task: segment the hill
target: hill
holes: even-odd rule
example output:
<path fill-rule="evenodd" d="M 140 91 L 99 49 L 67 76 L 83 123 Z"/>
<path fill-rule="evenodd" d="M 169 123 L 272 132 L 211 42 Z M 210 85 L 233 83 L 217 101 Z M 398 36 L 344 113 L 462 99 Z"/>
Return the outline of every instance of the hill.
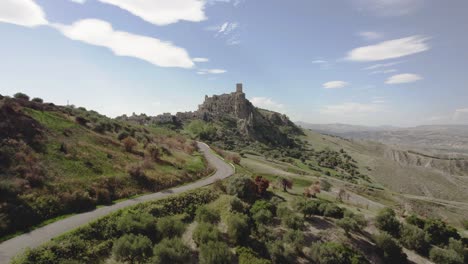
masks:
<path fill-rule="evenodd" d="M 12 233 L 25 230 L 44 221 L 65 215 L 90 210 L 101 204 L 109 204 L 116 200 L 166 188 L 202 177 L 210 173 L 203 158 L 198 152 L 194 142 L 186 137 L 167 129 L 150 126 L 141 126 L 113 120 L 95 112 L 72 106 L 60 106 L 44 103 L 39 99 L 30 102 L 26 95 L 18 94 L 16 98 L 1 97 L 0 103 L 0 237 Z"/>

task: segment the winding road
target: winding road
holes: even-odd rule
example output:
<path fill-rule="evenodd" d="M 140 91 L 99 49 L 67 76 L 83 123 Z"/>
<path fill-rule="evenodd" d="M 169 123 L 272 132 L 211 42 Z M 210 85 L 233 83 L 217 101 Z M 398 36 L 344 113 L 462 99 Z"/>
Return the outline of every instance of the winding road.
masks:
<path fill-rule="evenodd" d="M 198 142 L 198 147 L 203 154 L 210 165 L 216 169 L 216 172 L 211 176 L 189 184 L 155 193 L 142 196 L 136 198 L 123 201 L 109 206 L 101 207 L 92 211 L 75 215 L 65 219 L 58 221 L 5 241 L 0 244 L 0 264 L 7 264 L 15 256 L 23 251 L 27 248 L 34 248 L 64 233 L 79 227 L 117 210 L 140 203 L 166 197 L 170 195 L 180 193 L 212 184 L 215 180 L 226 178 L 234 174 L 234 170 L 233 166 L 228 164 L 216 155 L 210 150 L 209 146 L 202 142 Z"/>

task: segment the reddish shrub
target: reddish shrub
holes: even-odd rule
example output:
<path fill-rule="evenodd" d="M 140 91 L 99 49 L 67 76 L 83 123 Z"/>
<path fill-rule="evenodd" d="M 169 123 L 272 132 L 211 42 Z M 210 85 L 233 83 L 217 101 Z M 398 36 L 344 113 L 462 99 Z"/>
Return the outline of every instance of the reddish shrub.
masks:
<path fill-rule="evenodd" d="M 123 138 L 122 142 L 126 151 L 128 152 L 132 152 L 134 148 L 138 144 L 136 140 L 131 137 L 128 137 L 124 139 Z"/>
<path fill-rule="evenodd" d="M 269 181 L 261 176 L 256 176 L 254 181 L 256 186 L 256 191 L 259 196 L 264 196 L 266 193 L 270 183 Z"/>

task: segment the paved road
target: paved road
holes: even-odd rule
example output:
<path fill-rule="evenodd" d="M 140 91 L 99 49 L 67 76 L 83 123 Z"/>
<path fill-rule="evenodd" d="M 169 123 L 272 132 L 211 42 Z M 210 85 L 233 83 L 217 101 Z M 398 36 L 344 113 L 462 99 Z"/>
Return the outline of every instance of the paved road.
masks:
<path fill-rule="evenodd" d="M 15 237 L 0 244 L 0 264 L 5 264 L 9 262 L 12 257 L 20 253 L 28 247 L 33 248 L 42 244 L 57 236 L 81 226 L 117 210 L 146 201 L 163 198 L 172 194 L 180 193 L 208 185 L 219 179 L 223 179 L 231 176 L 234 172 L 234 168 L 212 153 L 206 144 L 198 142 L 198 146 L 200 150 L 204 155 L 210 165 L 217 169 L 215 174 L 211 176 L 190 184 L 159 192 L 142 196 L 137 198 L 126 200 L 110 206 L 101 207 L 93 211 L 75 215 L 70 217 L 37 229 L 25 234 Z"/>

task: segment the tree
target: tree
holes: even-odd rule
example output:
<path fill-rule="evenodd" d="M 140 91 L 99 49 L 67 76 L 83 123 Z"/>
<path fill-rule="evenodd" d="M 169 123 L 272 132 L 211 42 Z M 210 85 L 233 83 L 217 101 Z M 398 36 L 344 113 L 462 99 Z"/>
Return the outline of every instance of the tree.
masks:
<path fill-rule="evenodd" d="M 376 226 L 381 230 L 386 232 L 395 237 L 399 237 L 401 224 L 400 223 L 397 219 L 394 210 L 390 208 L 383 208 L 377 215 L 375 221 L 376 219 Z"/>
<path fill-rule="evenodd" d="M 293 183 L 292 179 L 285 178 L 283 177 L 279 177 L 278 182 L 279 186 L 283 189 L 284 192 L 287 192 L 287 189 L 292 189 L 293 185 Z"/>
<path fill-rule="evenodd" d="M 348 236 L 349 234 L 349 232 L 352 231 L 357 231 L 360 229 L 359 225 L 356 220 L 350 217 L 344 217 L 344 218 L 337 220 L 336 223 L 339 227 L 343 228 L 343 229 Z"/>
<path fill-rule="evenodd" d="M 179 217 L 173 216 L 168 216 L 159 219 L 156 225 L 158 231 L 162 238 L 169 238 L 180 237 L 185 231 L 186 227 Z"/>
<path fill-rule="evenodd" d="M 256 176 L 254 181 L 256 186 L 256 191 L 259 196 L 263 196 L 266 194 L 267 190 L 269 187 L 270 182 L 266 179 L 261 176 Z"/>
<path fill-rule="evenodd" d="M 323 178 L 320 182 L 320 186 L 322 190 L 327 192 L 330 191 L 332 186 L 330 182 L 324 179 Z"/>
<path fill-rule="evenodd" d="M 304 196 L 310 198 L 312 197 L 315 198 L 317 194 L 321 192 L 320 185 L 320 181 L 319 183 L 318 181 L 313 184 L 306 188 L 305 188 L 304 192 Z"/>
<path fill-rule="evenodd" d="M 219 222 L 220 220 L 220 216 L 218 212 L 205 206 L 200 206 L 196 211 L 195 220 L 199 222 L 200 223 L 204 222 L 205 223 L 209 223 L 214 224 Z"/>
<path fill-rule="evenodd" d="M 152 242 L 148 237 L 140 235 L 129 234 L 121 237 L 115 242 L 112 248 L 112 251 L 116 259 L 120 261 L 125 261 L 131 264 L 137 263 L 141 263 L 147 259 L 152 256 Z"/>
<path fill-rule="evenodd" d="M 448 244 L 450 238 L 460 239 L 460 236 L 455 228 L 451 226 L 449 226 L 444 222 L 439 219 L 428 219 L 425 223 L 424 227 L 424 231 L 428 233 L 430 236 L 430 243 L 436 245 L 442 246 Z"/>
<path fill-rule="evenodd" d="M 430 238 L 424 231 L 416 226 L 405 224 L 401 226 L 401 235 L 400 242 L 407 248 L 415 251 L 424 255 L 427 255 L 428 251 L 429 251 L 430 245 L 428 242 Z"/>
<path fill-rule="evenodd" d="M 433 247 L 430 251 L 429 256 L 431 261 L 438 264 L 463 264 L 464 262 L 463 256 L 459 255 L 455 250 L 449 249 L 444 249 L 437 247 Z"/>
<path fill-rule="evenodd" d="M 250 234 L 249 219 L 246 215 L 238 213 L 233 213 L 235 214 L 230 214 L 230 215 L 227 220 L 227 233 L 230 239 L 233 243 L 239 244 L 247 240 Z"/>
<path fill-rule="evenodd" d="M 34 98 L 30 101 L 38 103 L 43 103 L 43 99 L 37 97 L 35 98 Z"/>
<path fill-rule="evenodd" d="M 207 243 L 200 246 L 199 264 L 230 264 L 232 259 L 232 255 L 226 243 L 218 241 L 211 241 Z"/>
<path fill-rule="evenodd" d="M 15 94 L 14 93 L 14 98 L 21 100 L 28 101 L 30 100 L 30 97 L 27 95 L 23 93 L 19 92 Z"/>
<path fill-rule="evenodd" d="M 394 238 L 389 234 L 385 232 L 381 233 L 375 237 L 375 241 L 377 246 L 380 250 L 385 263 L 407 263 L 407 256 L 402 250 L 402 248 Z"/>
<path fill-rule="evenodd" d="M 324 243 L 313 243 L 309 252 L 309 257 L 317 263 L 320 264 L 333 264 L 337 263 L 342 264 L 367 263 L 368 262 L 361 254 L 342 244 L 333 242 L 328 242 Z"/>
<path fill-rule="evenodd" d="M 153 258 L 152 263 L 159 264 L 164 264 L 168 263 L 175 264 L 181 264 L 190 263 L 191 255 L 190 248 L 186 245 L 183 242 L 180 238 L 165 238 L 154 247 L 153 252 L 154 257 Z"/>
<path fill-rule="evenodd" d="M 255 184 L 249 177 L 245 176 L 238 176 L 231 178 L 228 182 L 227 189 L 227 193 L 231 195 L 234 195 L 245 201 L 251 201 L 255 200 L 256 194 L 256 188 Z"/>
<path fill-rule="evenodd" d="M 216 241 L 220 240 L 221 234 L 217 228 L 217 227 L 212 224 L 202 222 L 197 225 L 193 232 L 193 233 L 192 237 L 196 244 L 199 245 L 205 244 L 209 242 L 210 241 Z"/>
<path fill-rule="evenodd" d="M 123 146 L 124 144 L 124 149 L 128 152 L 132 152 L 134 147 L 137 146 L 138 142 L 134 139 L 131 137 L 126 137 L 126 138 L 122 140 Z"/>
<path fill-rule="evenodd" d="M 154 239 L 157 237 L 156 221 L 155 217 L 148 213 L 138 213 L 126 212 L 116 220 L 116 226 L 118 230 L 124 234 L 132 233 L 133 234 L 141 234 Z"/>

